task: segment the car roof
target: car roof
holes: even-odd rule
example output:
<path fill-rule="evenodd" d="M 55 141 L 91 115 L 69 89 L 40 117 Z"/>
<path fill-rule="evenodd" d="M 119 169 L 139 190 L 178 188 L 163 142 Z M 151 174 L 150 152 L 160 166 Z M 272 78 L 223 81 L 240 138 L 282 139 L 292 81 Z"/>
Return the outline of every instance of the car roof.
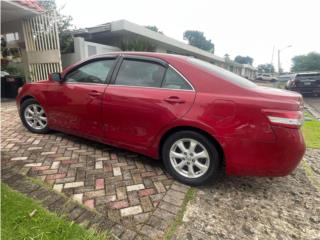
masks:
<path fill-rule="evenodd" d="M 152 57 L 164 59 L 175 58 L 185 59 L 189 56 L 187 56 L 176 54 L 163 53 L 155 52 L 129 51 L 122 51 L 120 52 L 111 52 L 102 54 L 98 54 L 91 57 L 92 59 L 97 58 L 107 57 L 111 55 L 124 55 L 139 56 Z"/>
<path fill-rule="evenodd" d="M 299 74 L 299 76 L 304 75 L 315 75 L 320 74 L 320 72 L 302 72 L 300 73 L 296 73 L 297 77 Z"/>
<path fill-rule="evenodd" d="M 282 74 L 284 75 L 280 75 L 279 77 L 292 77 L 296 74 Z"/>
<path fill-rule="evenodd" d="M 134 56 L 141 57 L 157 58 L 166 62 L 170 62 L 170 60 L 176 59 L 180 59 L 187 60 L 188 56 L 181 55 L 175 54 L 162 53 L 154 52 L 148 52 L 128 51 L 122 51 L 120 52 L 110 52 L 102 54 L 93 55 L 88 58 L 84 59 L 69 66 L 64 69 L 63 70 L 63 75 L 67 72 L 85 62 L 106 57 L 106 58 L 112 56 L 114 57 L 120 55 Z"/>

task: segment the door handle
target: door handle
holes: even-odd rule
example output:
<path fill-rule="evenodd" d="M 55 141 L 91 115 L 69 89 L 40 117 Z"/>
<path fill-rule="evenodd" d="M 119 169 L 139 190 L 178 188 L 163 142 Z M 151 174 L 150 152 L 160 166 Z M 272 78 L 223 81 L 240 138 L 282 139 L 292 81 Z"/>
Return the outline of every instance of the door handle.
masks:
<path fill-rule="evenodd" d="M 91 91 L 87 94 L 93 97 L 101 96 L 102 94 L 99 92 L 95 90 Z"/>
<path fill-rule="evenodd" d="M 185 100 L 178 98 L 180 97 L 175 96 L 171 96 L 169 97 L 164 99 L 165 102 L 166 100 L 166 102 L 174 104 L 174 103 L 178 103 L 180 104 L 185 103 Z"/>

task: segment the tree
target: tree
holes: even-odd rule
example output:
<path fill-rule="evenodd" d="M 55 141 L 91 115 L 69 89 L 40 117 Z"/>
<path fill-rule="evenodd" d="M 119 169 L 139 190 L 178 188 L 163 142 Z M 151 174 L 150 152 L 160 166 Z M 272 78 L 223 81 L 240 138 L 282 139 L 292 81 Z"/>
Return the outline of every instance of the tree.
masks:
<path fill-rule="evenodd" d="M 188 40 L 188 43 L 193 46 L 197 47 L 206 51 L 210 51 L 210 52 L 214 53 L 214 44 L 210 41 L 212 40 L 207 40 L 203 32 L 192 30 L 188 30 L 184 32 L 183 37 L 184 40 Z"/>
<path fill-rule="evenodd" d="M 291 71 L 295 72 L 312 71 L 320 71 L 320 54 L 316 52 L 311 52 L 306 55 L 299 55 L 292 58 L 293 65 L 291 69 Z"/>
<path fill-rule="evenodd" d="M 163 34 L 163 32 L 159 30 L 157 26 L 153 25 L 154 26 L 149 25 L 145 26 L 145 27 L 150 30 L 158 33 Z"/>
<path fill-rule="evenodd" d="M 271 64 L 262 64 L 258 65 L 257 69 L 258 71 L 258 73 L 274 73 L 274 66 Z"/>
<path fill-rule="evenodd" d="M 55 0 L 47 0 L 45 1 L 39 1 L 39 3 L 46 11 L 55 10 L 57 13 L 57 24 L 59 36 L 60 48 L 60 52 L 63 53 L 69 53 L 74 51 L 74 43 L 73 36 L 71 32 L 75 28 L 73 24 L 71 23 L 72 21 L 72 17 L 68 15 L 65 15 L 61 14 L 62 7 L 58 10 L 57 7 Z"/>
<path fill-rule="evenodd" d="M 155 51 L 156 47 L 148 41 L 143 39 L 137 38 L 138 39 L 128 40 L 122 40 L 120 48 L 124 51 L 144 51 L 151 52 Z"/>
<path fill-rule="evenodd" d="M 247 64 L 252 65 L 253 63 L 253 58 L 252 58 L 248 56 L 244 57 L 245 56 L 241 56 L 239 55 L 235 57 L 234 61 L 241 64 Z"/>

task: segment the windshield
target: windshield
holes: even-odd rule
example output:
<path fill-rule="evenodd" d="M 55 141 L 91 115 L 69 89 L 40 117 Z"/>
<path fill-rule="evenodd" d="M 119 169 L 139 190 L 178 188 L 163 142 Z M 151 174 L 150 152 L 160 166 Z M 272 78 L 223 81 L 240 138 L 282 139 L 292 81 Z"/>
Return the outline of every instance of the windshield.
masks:
<path fill-rule="evenodd" d="M 191 63 L 200 67 L 214 74 L 215 75 L 234 83 L 243 87 L 252 88 L 256 87 L 258 86 L 254 83 L 238 75 L 219 67 L 213 64 L 194 58 L 190 57 L 188 58 Z"/>

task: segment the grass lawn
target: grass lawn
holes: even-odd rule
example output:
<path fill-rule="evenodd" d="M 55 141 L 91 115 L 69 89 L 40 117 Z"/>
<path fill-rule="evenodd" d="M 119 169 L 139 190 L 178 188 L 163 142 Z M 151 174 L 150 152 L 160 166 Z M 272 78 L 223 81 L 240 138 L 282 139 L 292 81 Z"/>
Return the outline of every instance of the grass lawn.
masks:
<path fill-rule="evenodd" d="M 312 148 L 316 148 L 320 149 L 320 121 L 318 121 L 311 116 L 311 115 L 307 113 L 307 114 L 304 115 L 311 120 L 305 121 L 302 129 L 305 140 L 307 147 Z"/>
<path fill-rule="evenodd" d="M 60 218 L 56 215 L 49 212 L 40 206 L 40 204 L 33 200 L 13 190 L 6 185 L 1 183 L 1 233 L 2 239 L 11 240 L 11 239 L 18 240 L 70 240 L 98 240 L 107 239 L 106 235 L 98 234 L 91 230 L 87 230 L 76 224 Z"/>

